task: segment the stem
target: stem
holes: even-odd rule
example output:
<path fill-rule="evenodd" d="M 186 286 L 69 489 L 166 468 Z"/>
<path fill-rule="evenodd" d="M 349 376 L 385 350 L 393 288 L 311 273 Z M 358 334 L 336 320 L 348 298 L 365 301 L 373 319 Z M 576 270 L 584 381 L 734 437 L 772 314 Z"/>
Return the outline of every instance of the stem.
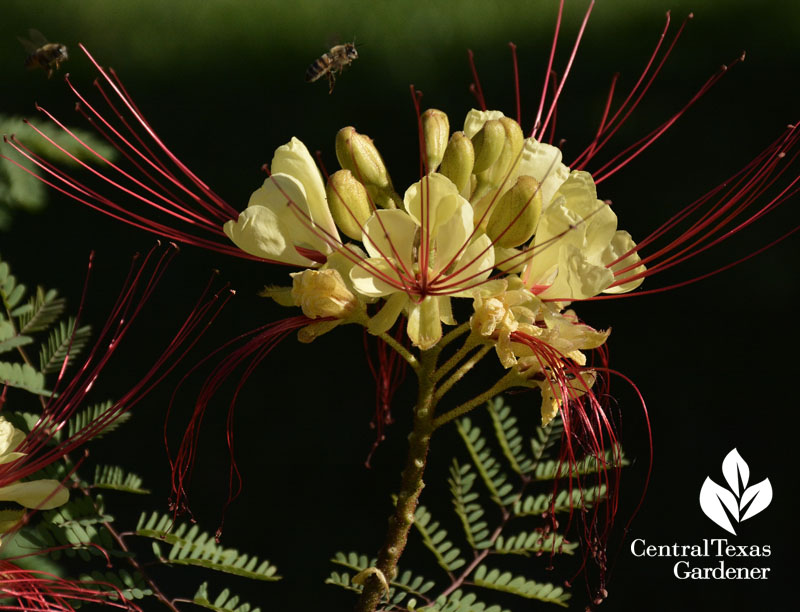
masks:
<path fill-rule="evenodd" d="M 437 357 L 441 350 L 451 342 L 471 329 L 469 322 L 465 322 L 444 335 L 443 337 L 432 350 Z"/>
<path fill-rule="evenodd" d="M 383 546 L 379 553 L 376 567 L 389 581 L 394 577 L 398 561 L 405 547 L 410 529 L 414 521 L 414 516 L 420 494 L 424 486 L 423 477 L 433 427 L 435 403 L 433 374 L 436 356 L 430 351 L 421 353 L 419 369 L 417 371 L 419 387 L 417 404 L 415 408 L 413 430 L 409 437 L 409 449 L 394 513 L 389 521 L 389 526 Z M 355 608 L 356 612 L 374 612 L 384 595 L 384 590 L 379 579 L 371 575 L 366 581 L 361 595 Z"/>
<path fill-rule="evenodd" d="M 491 346 L 484 346 L 478 351 L 466 362 L 446 381 L 441 386 L 436 393 L 436 399 L 439 400 L 450 388 L 464 377 L 492 348 Z"/>
<path fill-rule="evenodd" d="M 416 357 L 403 345 L 390 335 L 384 332 L 376 335 L 399 354 L 402 358 L 406 360 L 409 365 L 414 371 L 419 372 L 420 364 Z"/>
<path fill-rule="evenodd" d="M 168 608 L 173 612 L 181 612 L 161 591 L 157 585 L 147 573 L 142 565 L 136 560 L 135 556 L 131 555 L 126 559 L 134 570 L 139 572 L 145 581 L 151 588 L 155 597 Z M 109 522 L 101 522 L 101 524 L 124 552 L 129 553 L 129 550 L 122 535 L 119 534 Z M 80 488 L 81 492 L 92 501 L 92 498 L 88 490 L 84 488 Z M 95 510 L 99 511 L 95 504 Z"/>
<path fill-rule="evenodd" d="M 488 390 L 472 399 L 464 403 L 433 420 L 433 430 L 437 429 L 443 425 L 463 415 L 509 388 L 516 386 L 525 386 L 526 379 L 514 370 L 510 370 Z"/>
<path fill-rule="evenodd" d="M 466 340 L 463 346 L 459 349 L 439 368 L 434 373 L 434 381 L 438 381 L 442 378 L 463 359 L 465 358 L 467 354 L 479 344 L 479 342 L 475 336 L 471 335 Z"/>

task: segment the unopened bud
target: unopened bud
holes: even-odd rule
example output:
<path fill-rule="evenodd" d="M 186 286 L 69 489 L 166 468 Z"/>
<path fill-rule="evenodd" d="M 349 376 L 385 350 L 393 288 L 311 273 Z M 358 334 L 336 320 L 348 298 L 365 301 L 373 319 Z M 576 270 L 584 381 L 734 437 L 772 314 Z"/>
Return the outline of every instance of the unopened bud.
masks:
<path fill-rule="evenodd" d="M 449 121 L 447 115 L 442 111 L 435 109 L 428 109 L 422 116 L 422 123 L 426 152 L 426 161 L 428 173 L 435 172 L 441 163 L 448 143 L 449 129 Z"/>
<path fill-rule="evenodd" d="M 482 172 L 492 166 L 501 154 L 506 136 L 506 132 L 500 119 L 486 121 L 481 129 L 472 139 L 475 157 L 473 172 L 477 173 Z"/>
<path fill-rule="evenodd" d="M 337 158 L 342 168 L 349 170 L 355 175 L 357 179 L 366 184 L 371 184 L 379 188 L 386 188 L 392 186 L 383 160 L 372 140 L 368 137 L 359 133 L 352 127 L 344 127 L 337 133 L 335 146 Z"/>
<path fill-rule="evenodd" d="M 498 120 L 502 125 L 504 132 L 504 137 L 502 149 L 495 162 L 491 167 L 486 178 L 491 185 L 498 186 L 504 182 L 507 176 L 512 175 L 515 169 L 519 164 L 521 160 L 521 154 L 524 143 L 524 136 L 520 126 L 516 121 L 507 117 L 504 117 Z"/>
<path fill-rule="evenodd" d="M 455 132 L 451 137 L 443 156 L 439 172 L 454 183 L 462 195 L 470 184 L 475 158 L 473 143 L 463 132 Z"/>
<path fill-rule="evenodd" d="M 346 235 L 355 240 L 361 240 L 363 225 L 372 213 L 368 194 L 363 184 L 357 180 L 350 170 L 342 169 L 331 175 L 326 186 L 327 199 L 332 216 L 338 228 Z"/>
<path fill-rule="evenodd" d="M 293 280 L 292 295 L 296 305 L 300 306 L 306 316 L 312 319 L 323 317 L 345 318 L 358 306 L 358 300 L 349 290 L 339 272 L 334 269 L 319 270 L 307 270 L 292 274 Z"/>
<path fill-rule="evenodd" d="M 486 230 L 487 234 L 497 246 L 508 248 L 519 246 L 531 238 L 536 229 L 542 209 L 542 196 L 539 184 L 534 178 L 527 176 L 520 176 L 514 186 L 504 194 L 500 200 L 496 203 L 491 213 Z"/>

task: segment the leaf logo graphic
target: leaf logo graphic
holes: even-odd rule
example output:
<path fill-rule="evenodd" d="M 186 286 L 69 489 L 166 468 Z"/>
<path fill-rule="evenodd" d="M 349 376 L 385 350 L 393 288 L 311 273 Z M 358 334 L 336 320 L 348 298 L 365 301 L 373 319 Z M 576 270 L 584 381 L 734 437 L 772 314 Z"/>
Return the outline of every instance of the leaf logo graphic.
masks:
<path fill-rule="evenodd" d="M 736 535 L 731 518 L 738 523 L 754 516 L 763 510 L 770 504 L 773 494 L 771 485 L 768 478 L 754 485 L 748 487 L 750 473 L 748 465 L 735 448 L 723 460 L 722 471 L 729 488 L 722 487 L 707 477 L 701 488 L 700 497 L 700 506 L 704 513 L 713 521 L 731 534 Z"/>

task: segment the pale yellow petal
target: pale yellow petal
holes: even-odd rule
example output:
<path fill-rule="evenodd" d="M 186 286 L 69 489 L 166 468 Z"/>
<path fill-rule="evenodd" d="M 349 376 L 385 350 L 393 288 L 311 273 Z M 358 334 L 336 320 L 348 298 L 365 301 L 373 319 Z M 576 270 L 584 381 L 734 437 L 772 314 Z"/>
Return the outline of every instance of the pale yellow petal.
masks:
<path fill-rule="evenodd" d="M 619 229 L 601 258 L 604 264 L 608 265 L 628 253 L 631 253 L 610 267 L 613 272 L 627 270 L 615 276 L 615 280 L 623 280 L 643 273 L 646 269 L 644 265 L 635 266 L 641 259 L 637 251 L 633 251 L 636 245 L 628 232 Z M 603 293 L 614 294 L 626 293 L 633 290 L 643 283 L 644 276 L 628 282 L 605 289 Z M 628 270 L 631 266 L 635 267 Z"/>
<path fill-rule="evenodd" d="M 387 331 L 393 327 L 398 317 L 409 302 L 408 296 L 403 293 L 399 292 L 392 295 L 388 298 L 383 306 L 370 320 L 368 326 L 368 331 L 372 334 L 379 334 Z"/>
<path fill-rule="evenodd" d="M 471 138 L 481 130 L 486 121 L 499 119 L 505 116 L 501 111 L 483 111 L 472 109 L 468 113 L 465 119 L 464 130 L 463 130 L 467 137 Z"/>
<path fill-rule="evenodd" d="M 436 345 L 442 336 L 442 330 L 439 311 L 439 304 L 438 300 L 432 297 L 427 297 L 420 303 L 409 306 L 407 330 L 408 335 L 411 340 L 413 345 L 423 350 L 427 350 Z"/>
<path fill-rule="evenodd" d="M 382 297 L 403 290 L 383 279 L 395 279 L 395 283 L 401 284 L 400 276 L 397 270 L 397 266 L 384 259 L 378 258 L 368 258 L 350 270 L 350 279 L 357 292 L 369 297 Z"/>
<path fill-rule="evenodd" d="M 303 185 L 310 215 L 315 225 L 320 227 L 338 240 L 338 233 L 327 203 L 325 188 L 323 178 L 307 148 L 299 139 L 293 137 L 289 143 L 280 147 L 276 151 L 272 161 L 271 170 L 273 174 L 284 173 L 294 177 Z"/>
<path fill-rule="evenodd" d="M 0 488 L 0 501 L 13 501 L 27 508 L 45 510 L 53 509 L 66 503 L 69 498 L 69 491 L 57 480 L 44 479 L 27 482 L 19 482 Z"/>
<path fill-rule="evenodd" d="M 301 256 L 296 250 L 290 240 L 289 234 L 281 225 L 275 212 L 262 206 L 253 206 L 240 213 L 237 221 L 228 221 L 223 228 L 227 236 L 242 250 L 252 255 L 275 261 L 306 267 L 317 265 L 313 261 Z"/>
<path fill-rule="evenodd" d="M 384 258 L 402 261 L 406 270 L 411 270 L 413 266 L 413 259 L 412 255 L 419 227 L 406 212 L 401 210 L 378 210 L 364 223 L 362 241 L 369 255 L 374 258 Z"/>

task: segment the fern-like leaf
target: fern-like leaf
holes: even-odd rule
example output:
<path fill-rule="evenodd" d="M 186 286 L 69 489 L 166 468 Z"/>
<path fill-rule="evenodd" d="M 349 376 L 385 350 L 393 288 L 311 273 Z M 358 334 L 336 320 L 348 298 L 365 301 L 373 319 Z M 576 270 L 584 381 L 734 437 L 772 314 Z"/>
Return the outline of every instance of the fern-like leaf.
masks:
<path fill-rule="evenodd" d="M 157 540 L 153 545 L 153 551 L 162 563 L 170 565 L 192 565 L 263 581 L 274 581 L 282 578 L 276 574 L 277 568 L 266 561 L 260 561 L 256 556 L 250 557 L 231 548 L 224 548 L 216 543 L 213 537 L 206 533 L 200 531 L 197 525 L 187 528 L 185 524 L 176 525 L 174 531 L 171 517 L 154 512 L 148 517 L 144 512 L 140 517 L 135 534 Z M 172 544 L 171 550 L 165 556 L 162 552 L 160 543 Z"/>
<path fill-rule="evenodd" d="M 509 477 L 501 468 L 501 464 L 493 455 L 479 427 L 473 424 L 471 420 L 465 417 L 457 421 L 457 429 L 462 438 L 473 461 L 490 494 L 492 500 L 500 506 L 504 507 L 514 502 L 517 496 L 513 491 L 515 486 L 509 481 Z"/>
<path fill-rule="evenodd" d="M 110 400 L 93 405 L 73 415 L 69 420 L 67 426 L 67 435 L 70 438 L 94 424 L 106 414 L 113 406 L 114 402 Z M 92 438 L 98 438 L 114 430 L 120 425 L 130 419 L 130 413 L 115 414 L 113 419 L 107 420 L 106 424 L 93 435 Z"/>
<path fill-rule="evenodd" d="M 447 596 L 438 598 L 434 604 L 420 608 L 413 608 L 422 612 L 510 612 L 498 605 L 488 605 L 478 601 L 477 596 L 473 593 L 466 593 L 459 589 L 457 589 Z"/>
<path fill-rule="evenodd" d="M 13 335 L 4 340 L 0 341 L 0 353 L 8 352 L 22 346 L 23 346 L 33 343 L 33 338 L 29 336 Z"/>
<path fill-rule="evenodd" d="M 20 334 L 28 334 L 43 331 L 49 328 L 63 313 L 66 305 L 65 298 L 59 298 L 55 290 L 46 291 L 39 285 L 35 294 L 29 298 L 27 304 L 17 309 L 13 314 L 18 317 Z"/>
<path fill-rule="evenodd" d="M 240 598 L 235 595 L 231 595 L 230 591 L 226 588 L 212 601 L 208 593 L 208 582 L 203 582 L 200 586 L 192 599 L 193 603 L 216 612 L 261 612 L 259 607 L 252 608 L 250 604 L 244 602 L 240 603 Z"/>
<path fill-rule="evenodd" d="M 25 390 L 38 395 L 50 395 L 50 392 L 44 388 L 44 375 L 26 363 L 22 364 L 5 362 L 0 362 L 0 386 L 5 385 Z"/>
<path fill-rule="evenodd" d="M 486 548 L 491 545 L 490 534 L 487 522 L 483 520 L 484 512 L 483 508 L 479 502 L 479 494 L 471 489 L 477 477 L 469 464 L 461 465 L 454 459 L 450 469 L 450 475 L 449 482 L 455 510 L 461 521 L 469 545 L 475 550 Z"/>
<path fill-rule="evenodd" d="M 465 565 L 466 561 L 460 557 L 460 550 L 454 546 L 447 538 L 447 530 L 441 529 L 438 521 L 431 521 L 432 517 L 425 507 L 420 504 L 415 513 L 414 526 L 421 535 L 425 546 L 432 552 L 437 562 L 446 572 L 451 573 Z"/>
<path fill-rule="evenodd" d="M 528 599 L 533 599 L 566 607 L 570 595 L 562 588 L 549 583 L 538 583 L 519 576 L 515 577 L 509 572 L 502 572 L 496 569 L 489 569 L 484 565 L 480 565 L 476 571 L 472 582 L 477 586 L 484 588 L 513 594 Z"/>
<path fill-rule="evenodd" d="M 628 465 L 628 462 L 619 446 L 607 450 L 601 460 L 594 456 L 588 456 L 570 465 L 569 462 L 558 459 L 553 459 L 539 463 L 533 472 L 533 480 L 545 481 L 581 475 L 593 474 Z"/>
<path fill-rule="evenodd" d="M 110 571 L 102 572 L 94 571 L 89 574 L 81 574 L 80 580 L 91 584 L 97 588 L 108 593 L 108 600 L 115 601 L 121 596 L 127 600 L 139 599 L 153 595 L 153 590 L 146 584 L 142 575 L 137 572 L 132 574 L 121 568 L 114 572 Z"/>
<path fill-rule="evenodd" d="M 137 474 L 125 472 L 122 467 L 114 465 L 97 465 L 95 469 L 94 483 L 92 487 L 96 488 L 107 489 L 136 494 L 150 494 L 149 490 L 142 488 L 142 480 Z"/>
<path fill-rule="evenodd" d="M 553 493 L 547 493 L 536 495 L 530 495 L 515 503 L 512 510 L 515 516 L 519 517 L 528 516 L 539 516 L 545 512 L 553 511 L 557 513 L 568 512 L 578 508 L 589 508 L 599 501 L 605 500 L 606 490 L 606 484 L 581 488 L 573 488 L 571 492 L 565 489 L 558 492 L 553 503 Z"/>
<path fill-rule="evenodd" d="M 533 460 L 523 451 L 524 439 L 517 425 L 517 419 L 513 416 L 511 407 L 505 404 L 502 398 L 498 397 L 488 403 L 488 410 L 494 426 L 496 436 L 503 452 L 511 467 L 516 473 L 521 475 L 526 473 L 533 467 Z"/>
<path fill-rule="evenodd" d="M 531 555 L 560 553 L 573 554 L 578 546 L 578 542 L 566 542 L 563 535 L 554 532 L 546 533 L 539 531 L 528 532 L 524 531 L 513 535 L 499 536 L 495 542 L 494 552 L 504 554 L 511 554 L 527 556 Z"/>
<path fill-rule="evenodd" d="M 56 509 L 44 512 L 43 516 L 48 523 L 67 528 L 77 524 L 82 526 L 91 525 L 98 523 L 113 522 L 114 518 L 105 513 L 103 498 L 100 494 L 93 497 L 89 496 L 79 497 L 70 501 Z"/>
<path fill-rule="evenodd" d="M 66 321 L 60 321 L 58 325 L 52 328 L 46 342 L 42 343 L 39 356 L 40 368 L 43 373 L 52 373 L 60 371 L 65 360 L 69 356 L 69 363 L 73 362 L 75 358 L 86 345 L 91 335 L 91 326 L 85 326 L 75 329 L 75 319 L 71 317 Z"/>

